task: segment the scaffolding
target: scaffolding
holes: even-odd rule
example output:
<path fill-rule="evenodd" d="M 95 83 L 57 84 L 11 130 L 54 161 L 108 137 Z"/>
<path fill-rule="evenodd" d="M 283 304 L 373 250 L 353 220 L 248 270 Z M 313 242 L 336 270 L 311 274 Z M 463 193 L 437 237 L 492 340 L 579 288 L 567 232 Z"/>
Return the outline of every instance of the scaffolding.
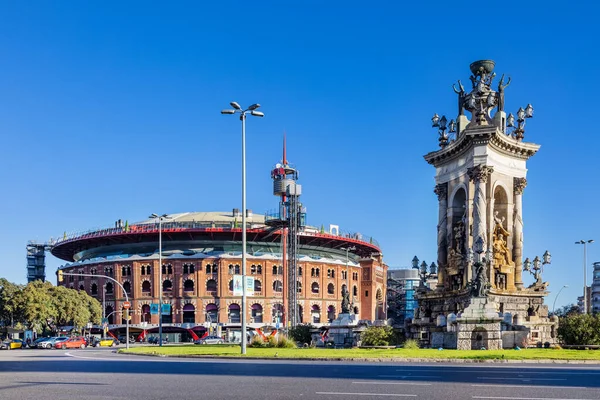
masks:
<path fill-rule="evenodd" d="M 45 252 L 51 250 L 52 245 L 48 243 L 40 243 L 32 241 L 29 241 L 26 246 L 27 252 L 27 279 L 29 283 L 38 280 L 45 281 Z"/>

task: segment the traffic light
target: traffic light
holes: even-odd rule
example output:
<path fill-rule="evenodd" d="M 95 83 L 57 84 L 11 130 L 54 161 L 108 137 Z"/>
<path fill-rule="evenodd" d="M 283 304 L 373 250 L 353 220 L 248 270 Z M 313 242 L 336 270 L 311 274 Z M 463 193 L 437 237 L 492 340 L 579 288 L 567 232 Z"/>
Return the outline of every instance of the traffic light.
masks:
<path fill-rule="evenodd" d="M 58 282 L 63 282 L 63 272 L 62 270 L 58 270 L 57 273 L 58 278 Z"/>

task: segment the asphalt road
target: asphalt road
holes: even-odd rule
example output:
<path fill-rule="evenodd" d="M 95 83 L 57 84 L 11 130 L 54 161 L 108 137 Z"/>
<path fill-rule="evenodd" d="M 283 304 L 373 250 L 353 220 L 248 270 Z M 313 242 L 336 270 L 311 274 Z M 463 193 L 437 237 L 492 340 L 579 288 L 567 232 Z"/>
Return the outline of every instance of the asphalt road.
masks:
<path fill-rule="evenodd" d="M 401 363 L 316 362 L 277 360 L 174 359 L 120 355 L 110 348 L 77 350 L 17 350 L 0 352 L 0 400 L 119 399 L 147 400 L 152 399 L 335 399 L 401 398 L 453 400 L 476 399 L 528 400 L 564 399 L 573 400 L 600 399 L 600 365 Z"/>

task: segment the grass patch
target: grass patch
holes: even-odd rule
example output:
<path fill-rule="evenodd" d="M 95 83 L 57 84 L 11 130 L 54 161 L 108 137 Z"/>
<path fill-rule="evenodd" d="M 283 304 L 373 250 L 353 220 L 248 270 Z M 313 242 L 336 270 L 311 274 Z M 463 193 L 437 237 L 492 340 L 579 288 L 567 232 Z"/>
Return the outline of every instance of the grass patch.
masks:
<path fill-rule="evenodd" d="M 247 348 L 247 355 L 241 355 L 240 345 L 218 345 L 212 346 L 169 345 L 161 347 L 133 347 L 128 350 L 120 348 L 119 353 L 128 353 L 173 356 L 196 356 L 262 358 L 320 359 L 461 359 L 484 360 L 600 360 L 600 351 L 592 350 L 536 349 L 510 350 L 448 350 L 426 349 L 336 349 L 302 348 L 293 349 L 287 348 Z"/>

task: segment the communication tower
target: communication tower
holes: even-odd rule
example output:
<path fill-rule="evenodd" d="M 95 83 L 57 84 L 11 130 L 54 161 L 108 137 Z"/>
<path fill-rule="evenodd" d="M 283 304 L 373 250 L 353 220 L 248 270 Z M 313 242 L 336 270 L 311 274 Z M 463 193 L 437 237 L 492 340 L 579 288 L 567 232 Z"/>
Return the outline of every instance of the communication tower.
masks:
<path fill-rule="evenodd" d="M 284 308 L 283 325 L 294 327 L 299 323 L 298 306 L 298 270 L 297 265 L 298 243 L 298 233 L 305 225 L 306 215 L 299 200 L 302 191 L 301 185 L 297 183 L 298 177 L 298 171 L 287 162 L 286 153 L 286 142 L 284 137 L 282 162 L 277 164 L 270 174 L 273 181 L 273 194 L 281 198 L 278 212 L 266 218 L 266 224 L 281 229 L 282 266 L 284 271 L 283 293 Z"/>

